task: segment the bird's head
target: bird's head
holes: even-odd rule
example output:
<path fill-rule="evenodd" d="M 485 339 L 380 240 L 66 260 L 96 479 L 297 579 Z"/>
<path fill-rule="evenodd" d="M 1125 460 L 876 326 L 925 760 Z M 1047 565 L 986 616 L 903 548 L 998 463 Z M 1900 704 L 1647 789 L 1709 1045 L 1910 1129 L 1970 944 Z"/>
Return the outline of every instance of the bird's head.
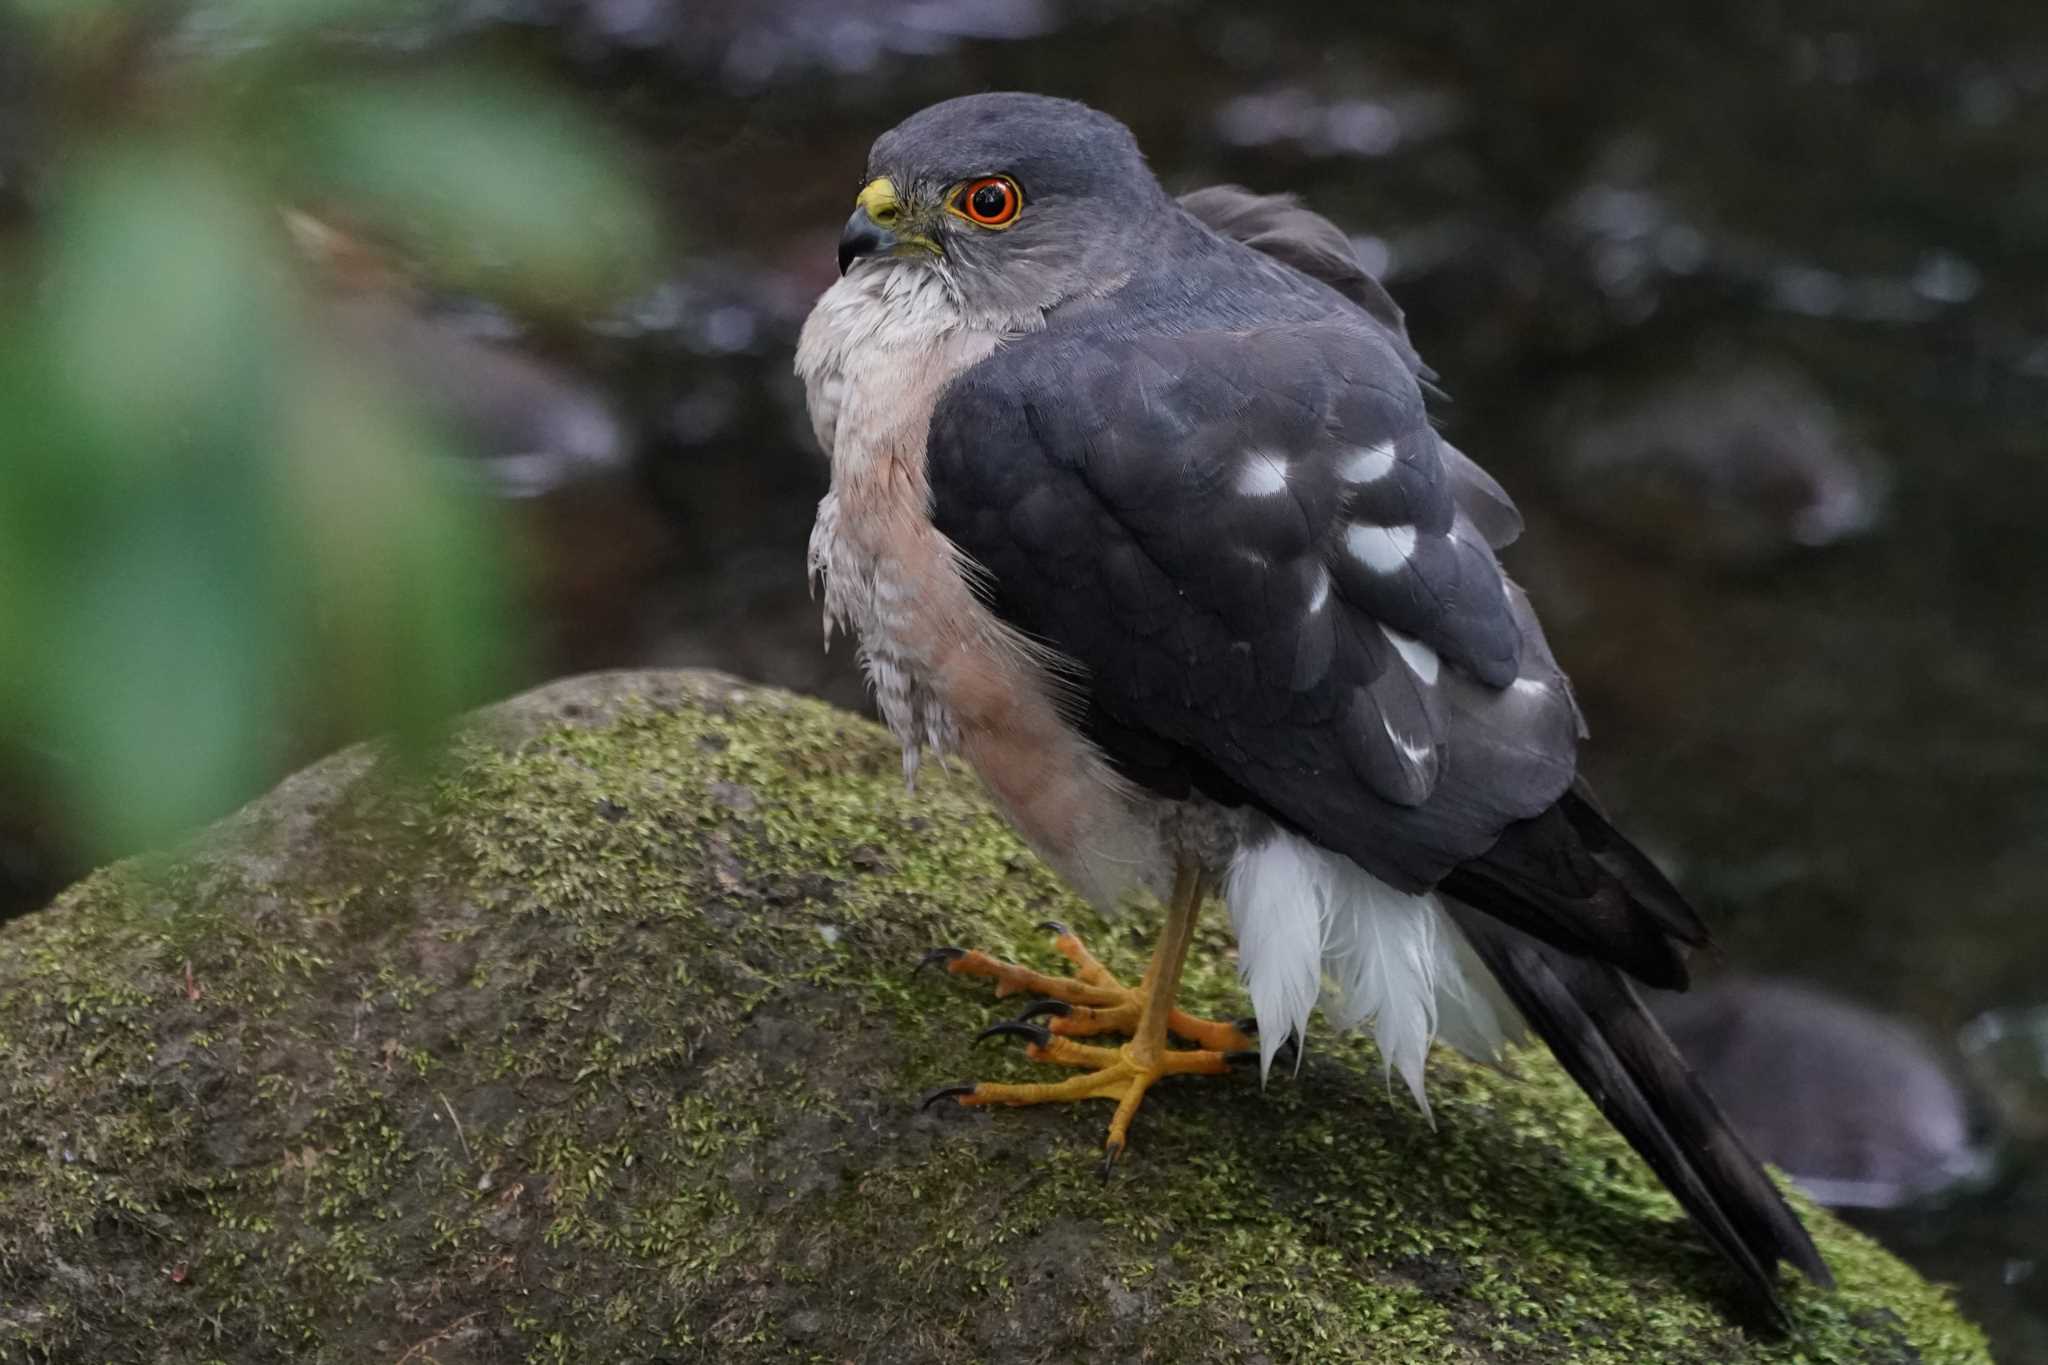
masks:
<path fill-rule="evenodd" d="M 872 148 L 856 206 L 839 243 L 841 273 L 857 270 L 921 270 L 938 272 L 966 310 L 994 317 L 1024 317 L 1077 297 L 1108 291 L 1145 259 L 1146 243 L 1173 229 L 1181 216 L 1145 163 L 1133 136 L 1119 121 L 1074 101 L 1020 93 L 992 93 L 954 99 L 922 110 L 880 137 Z"/>

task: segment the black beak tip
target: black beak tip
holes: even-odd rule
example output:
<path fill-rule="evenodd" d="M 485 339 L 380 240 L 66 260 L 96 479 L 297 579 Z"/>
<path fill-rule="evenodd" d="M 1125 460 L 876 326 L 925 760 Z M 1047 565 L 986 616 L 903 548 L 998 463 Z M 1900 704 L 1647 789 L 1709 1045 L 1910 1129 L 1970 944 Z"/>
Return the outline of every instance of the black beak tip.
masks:
<path fill-rule="evenodd" d="M 860 208 L 850 217 L 839 240 L 838 253 L 839 272 L 843 276 L 855 260 L 893 248 L 897 240 L 890 231 L 874 221 L 865 208 Z"/>
<path fill-rule="evenodd" d="M 878 251 L 883 246 L 883 234 L 871 224 L 854 223 L 849 225 L 840 238 L 838 249 L 838 267 L 840 275 L 844 275 L 855 260 Z"/>

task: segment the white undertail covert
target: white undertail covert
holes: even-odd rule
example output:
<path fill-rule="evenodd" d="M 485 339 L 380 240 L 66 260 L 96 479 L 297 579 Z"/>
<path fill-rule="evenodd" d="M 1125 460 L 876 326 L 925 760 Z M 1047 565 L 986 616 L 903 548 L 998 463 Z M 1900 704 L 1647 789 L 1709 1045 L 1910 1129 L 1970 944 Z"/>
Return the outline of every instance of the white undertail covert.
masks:
<path fill-rule="evenodd" d="M 1373 1022 L 1375 1040 L 1390 1073 L 1398 1071 L 1426 1117 L 1430 1112 L 1424 1086 L 1424 1064 L 1431 1041 L 1438 1037 L 1477 1060 L 1497 1063 L 1503 1043 L 1518 1030 L 1515 1013 L 1433 893 L 1409 894 L 1396 890 L 1346 858 L 1283 830 L 1239 850 L 1226 877 L 1225 892 L 1240 951 L 1239 971 L 1258 1021 L 1263 1074 L 1289 1037 L 1305 1038 L 1309 1014 L 1320 1000 L 1326 1018 L 1341 1031 Z"/>

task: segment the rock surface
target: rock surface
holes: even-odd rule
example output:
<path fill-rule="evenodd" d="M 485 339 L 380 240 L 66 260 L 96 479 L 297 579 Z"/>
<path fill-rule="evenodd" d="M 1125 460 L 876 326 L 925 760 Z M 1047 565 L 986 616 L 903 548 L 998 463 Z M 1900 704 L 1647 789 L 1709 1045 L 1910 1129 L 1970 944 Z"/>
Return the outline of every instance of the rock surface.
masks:
<path fill-rule="evenodd" d="M 908 796 L 887 737 L 846 713 L 712 675 L 644 673 L 574 678 L 484 712 L 435 773 L 406 775 L 360 747 L 309 768 L 179 853 L 108 868 L 0 933 L 0 1360 L 921 1362 L 1158 1361 L 1986 1362 L 1981 1336 L 1931 1287 L 1864 1238 L 1805 1206 L 1842 1286 L 1831 1295 L 1786 1282 L 1797 1335 L 1776 1341 L 1729 1319 L 1732 1277 L 1547 1057 L 1519 1055 L 1514 1080 L 1438 1055 L 1430 1070 L 1437 1131 L 1391 1094 L 1367 1045 L 1317 1037 L 1298 1076 L 1181 1083 L 1154 1095 L 1116 1179 L 1094 1175 L 1106 1109 L 918 1113 L 920 1090 L 964 1077 L 1026 1077 L 1021 1056 L 968 1041 L 1000 1008 L 971 984 L 907 970 L 927 946 L 953 940 L 1050 963 L 1039 919 L 1073 917 L 1113 965 L 1138 969 L 1148 922 L 1104 926 L 1073 904 L 989 813 L 968 779 L 935 770 Z M 1189 967 L 1195 1005 L 1239 1010 L 1220 916 L 1210 916 Z"/>

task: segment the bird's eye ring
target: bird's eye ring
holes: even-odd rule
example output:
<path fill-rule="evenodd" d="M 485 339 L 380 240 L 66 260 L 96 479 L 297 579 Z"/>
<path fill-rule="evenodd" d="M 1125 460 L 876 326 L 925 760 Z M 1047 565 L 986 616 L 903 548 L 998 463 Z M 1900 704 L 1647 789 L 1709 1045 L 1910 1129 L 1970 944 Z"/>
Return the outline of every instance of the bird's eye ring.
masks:
<path fill-rule="evenodd" d="M 994 228 L 1005 227 L 1014 221 L 1021 208 L 1022 195 L 1017 183 L 1005 176 L 989 176 L 966 182 L 955 194 L 949 206 L 955 213 L 980 226 Z"/>

